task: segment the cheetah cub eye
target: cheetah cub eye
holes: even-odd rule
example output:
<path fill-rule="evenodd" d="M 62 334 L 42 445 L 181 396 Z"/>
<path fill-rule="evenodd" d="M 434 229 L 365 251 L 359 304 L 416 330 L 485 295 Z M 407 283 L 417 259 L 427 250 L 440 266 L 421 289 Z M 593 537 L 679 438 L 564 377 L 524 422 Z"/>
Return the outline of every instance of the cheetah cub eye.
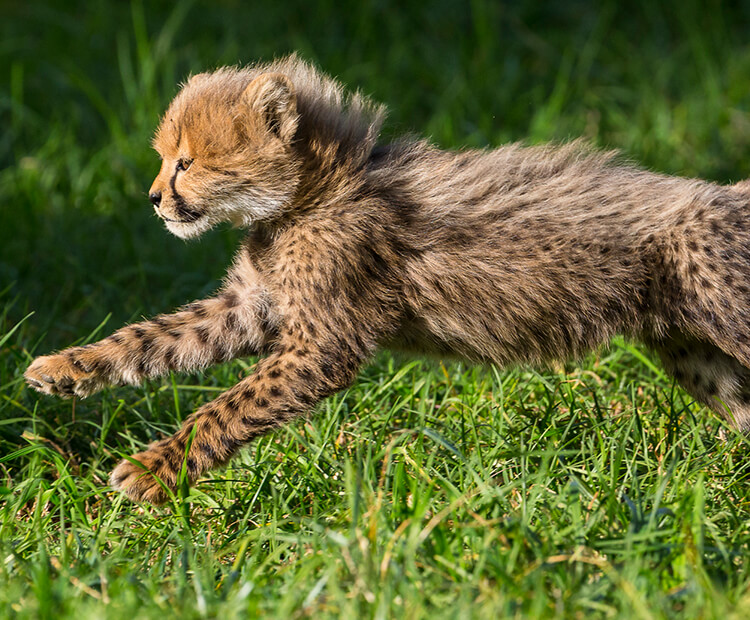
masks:
<path fill-rule="evenodd" d="M 178 160 L 176 167 L 176 171 L 185 171 L 189 170 L 193 162 L 193 159 L 185 158 L 181 158 L 183 159 Z"/>

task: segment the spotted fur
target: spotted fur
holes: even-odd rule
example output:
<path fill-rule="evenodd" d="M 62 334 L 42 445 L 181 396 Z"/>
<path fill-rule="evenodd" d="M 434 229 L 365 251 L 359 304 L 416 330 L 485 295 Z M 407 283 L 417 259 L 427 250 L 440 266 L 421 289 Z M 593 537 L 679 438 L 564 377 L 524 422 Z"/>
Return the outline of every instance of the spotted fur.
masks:
<path fill-rule="evenodd" d="M 729 418 L 741 429 L 750 429 L 750 190 L 745 182 L 733 187 L 646 172 L 579 143 L 540 147 L 506 146 L 490 151 L 442 151 L 419 139 L 377 144 L 384 109 L 358 94 L 346 94 L 339 84 L 294 56 L 271 63 L 198 75 L 188 80 L 163 117 L 154 142 L 163 164 L 149 195 L 169 231 L 188 239 L 223 221 L 249 229 L 219 294 L 174 313 L 121 329 L 99 343 L 36 359 L 24 375 L 31 386 L 45 393 L 83 397 L 108 384 L 133 383 L 174 370 L 192 370 L 247 354 L 265 354 L 253 373 L 190 416 L 177 433 L 116 466 L 110 482 L 133 499 L 161 503 L 184 471 L 189 482 L 225 461 L 250 440 L 303 414 L 325 397 L 349 385 L 378 347 L 502 364 L 537 363 L 584 354 L 619 333 L 644 341 L 660 356 L 667 371 L 698 400 Z"/>

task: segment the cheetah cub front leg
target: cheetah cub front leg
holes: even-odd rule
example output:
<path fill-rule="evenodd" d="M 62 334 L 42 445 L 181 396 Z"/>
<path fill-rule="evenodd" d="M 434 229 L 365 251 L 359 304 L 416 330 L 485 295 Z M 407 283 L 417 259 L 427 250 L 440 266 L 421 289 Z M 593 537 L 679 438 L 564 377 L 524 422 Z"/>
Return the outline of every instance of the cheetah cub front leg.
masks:
<path fill-rule="evenodd" d="M 292 321 L 300 330 L 290 329 L 279 338 L 269 356 L 259 361 L 253 373 L 187 418 L 178 432 L 170 437 L 152 444 L 147 450 L 121 462 L 113 472 L 110 481 L 113 487 L 122 491 L 133 500 L 161 504 L 169 497 L 165 489 L 176 490 L 184 468 L 187 483 L 192 484 L 201 474 L 226 462 L 246 443 L 288 422 L 309 410 L 323 398 L 344 388 L 352 383 L 361 365 L 372 353 L 371 348 L 359 348 L 363 338 L 348 331 L 340 322 L 336 333 L 326 333 L 321 329 L 316 330 L 314 338 L 298 319 Z"/>
<path fill-rule="evenodd" d="M 220 296 L 190 304 L 174 314 L 158 316 L 154 319 L 125 327 L 97 343 L 66 349 L 59 353 L 36 358 L 23 374 L 28 384 L 38 391 L 67 398 L 74 396 L 85 397 L 108 385 L 137 384 L 148 378 L 156 377 L 171 371 L 194 371 L 235 357 L 239 354 L 256 352 L 264 336 L 261 332 L 257 312 L 263 302 L 257 299 L 243 300 L 236 290 L 227 290 Z"/>
<path fill-rule="evenodd" d="M 68 398 L 73 396 L 86 397 L 108 385 L 137 384 L 148 378 L 158 377 L 172 371 L 192 371 L 245 354 L 256 353 L 264 343 L 269 322 L 266 293 L 259 275 L 244 252 L 240 252 L 228 274 L 227 284 L 215 297 L 189 304 L 173 314 L 157 316 L 153 319 L 124 327 L 101 341 L 83 346 L 68 348 L 59 353 L 35 358 L 24 374 L 27 383 L 39 392 Z"/>

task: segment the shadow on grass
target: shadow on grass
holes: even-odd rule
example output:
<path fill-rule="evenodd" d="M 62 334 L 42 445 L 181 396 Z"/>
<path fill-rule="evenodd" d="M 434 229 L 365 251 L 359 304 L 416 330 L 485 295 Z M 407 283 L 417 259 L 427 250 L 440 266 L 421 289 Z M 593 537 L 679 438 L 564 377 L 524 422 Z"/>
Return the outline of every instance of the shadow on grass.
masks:
<path fill-rule="evenodd" d="M 123 322 L 160 312 L 169 312 L 179 305 L 207 295 L 217 286 L 241 237 L 241 232 L 223 230 L 210 233 L 202 240 L 187 243 L 169 234 L 147 204 L 137 206 L 128 204 L 123 210 L 106 215 L 71 209 L 65 213 L 37 212 L 16 220 L 14 228 L 0 235 L 0 281 L 12 284 L 5 298 L 16 298 L 7 318 L 6 330 L 30 312 L 35 314 L 27 320 L 26 331 L 33 341 L 40 339 L 36 353 L 67 346 L 74 341 L 85 337 L 111 314 L 103 331 L 107 333 L 119 327 Z"/>

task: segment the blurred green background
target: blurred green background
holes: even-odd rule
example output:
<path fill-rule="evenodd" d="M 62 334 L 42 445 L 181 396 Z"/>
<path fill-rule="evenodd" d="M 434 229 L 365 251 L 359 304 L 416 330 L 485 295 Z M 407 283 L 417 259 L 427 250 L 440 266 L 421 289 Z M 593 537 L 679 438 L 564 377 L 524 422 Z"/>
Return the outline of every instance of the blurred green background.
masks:
<path fill-rule="evenodd" d="M 314 416 L 256 441 L 225 469 L 200 482 L 185 501 L 159 510 L 135 507 L 107 489 L 106 477 L 117 459 L 172 431 L 183 417 L 252 369 L 252 358 L 218 366 L 199 378 L 171 377 L 73 402 L 40 397 L 24 388 L 20 375 L 32 357 L 211 293 L 224 272 L 241 233 L 222 228 L 188 244 L 166 233 L 145 197 L 159 164 L 149 140 L 162 112 L 188 74 L 295 52 L 390 107 L 385 137 L 415 131 L 445 148 L 490 147 L 510 141 L 561 141 L 582 136 L 654 170 L 730 183 L 750 175 L 750 3 L 688 0 L 459 2 L 294 0 L 284 2 L 6 1 L 0 4 L 0 617 L 247 617 L 261 612 L 274 617 L 700 617 L 750 617 L 750 495 L 747 439 L 725 428 L 726 442 L 715 439 L 723 423 L 690 400 L 642 349 L 618 339 L 612 348 L 555 369 L 494 369 L 397 360 L 381 354 L 348 391 L 325 400 Z"/>
<path fill-rule="evenodd" d="M 33 327 L 49 334 L 47 345 L 60 347 L 111 312 L 117 325 L 137 313 L 152 313 L 209 292 L 227 264 L 237 234 L 223 230 L 190 247 L 169 236 L 152 215 L 145 194 L 159 165 L 148 143 L 160 114 L 187 75 L 226 64 L 241 64 L 297 51 L 329 73 L 389 105 L 388 135 L 414 130 L 445 147 L 487 147 L 515 140 L 534 142 L 584 136 L 597 145 L 617 148 L 642 165 L 665 172 L 728 181 L 750 176 L 750 48 L 750 3 L 673 1 L 599 2 L 452 2 L 373 2 L 293 1 L 273 3 L 220 0 L 213 2 L 6 2 L 0 4 L 0 288 L 18 299 L 11 314 L 14 321 L 34 309 Z"/>

